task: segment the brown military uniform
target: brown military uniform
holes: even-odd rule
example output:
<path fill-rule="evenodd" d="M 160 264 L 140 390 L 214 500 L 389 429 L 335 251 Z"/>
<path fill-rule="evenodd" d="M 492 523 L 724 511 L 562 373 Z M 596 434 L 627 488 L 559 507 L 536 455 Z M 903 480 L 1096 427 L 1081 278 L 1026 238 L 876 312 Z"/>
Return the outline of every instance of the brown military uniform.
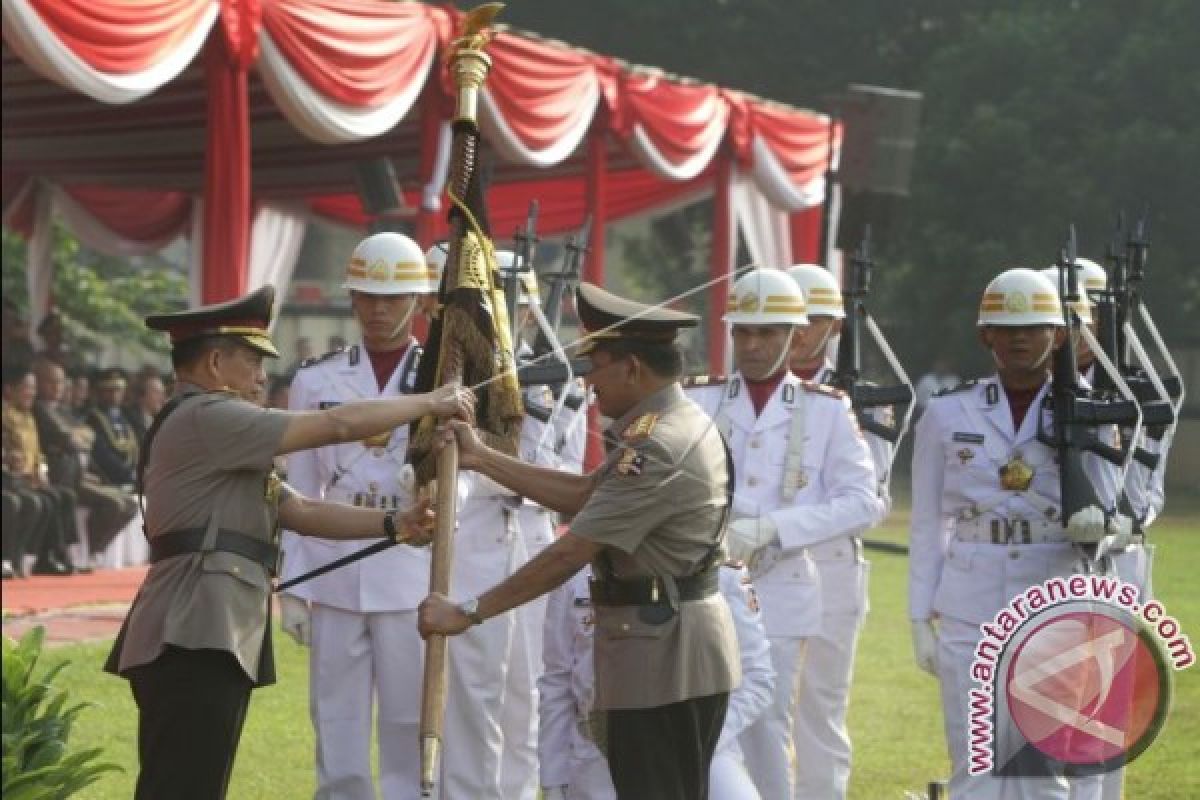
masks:
<path fill-rule="evenodd" d="M 592 602 L 595 612 L 595 736 L 607 755 L 610 772 L 619 800 L 705 800 L 708 795 L 709 771 L 732 689 L 740 681 L 740 663 L 732 614 L 718 590 L 718 564 L 723 558 L 724 530 L 733 477 L 722 437 L 703 411 L 685 395 L 678 383 L 671 383 L 628 408 L 605 435 L 608 456 L 598 472 L 599 482 L 571 526 L 572 534 L 604 545 L 593 565 Z M 587 333 L 581 353 L 607 352 L 609 359 L 638 358 L 645 367 L 658 363 L 664 376 L 680 358 L 674 342 L 678 328 L 696 326 L 696 316 L 626 300 L 585 282 L 577 291 L 577 308 Z"/>
<path fill-rule="evenodd" d="M 145 475 L 146 529 L 150 537 L 189 528 L 228 529 L 270 542 L 274 534 L 278 497 L 267 499 L 268 480 L 286 424 L 286 413 L 252 405 L 225 393 L 204 393 L 184 400 L 159 429 Z M 157 658 L 168 644 L 191 649 L 213 649 L 230 652 L 257 686 L 274 682 L 273 666 L 261 659 L 267 637 L 267 603 L 271 579 L 262 565 L 230 551 L 188 552 L 153 564 L 134 602 L 106 668 L 120 674 Z M 200 388 L 184 383 L 176 390 L 181 393 L 202 393 Z"/>
<path fill-rule="evenodd" d="M 726 456 L 721 436 L 704 413 L 675 384 L 644 400 L 610 428 L 608 457 L 600 470 L 602 480 L 588 502 L 571 523 L 571 533 L 605 545 L 604 555 L 617 578 L 692 575 L 720 556 L 713 546 L 720 540 L 727 497 Z M 640 605 L 595 606 L 595 708 L 599 710 L 647 708 L 732 690 L 740 679 L 736 634 L 729 609 L 718 592 L 701 599 L 678 603 L 678 613 L 662 623 L 645 622 Z M 597 565 L 597 575 L 606 571 L 609 565 Z"/>
<path fill-rule="evenodd" d="M 273 464 L 288 423 L 286 412 L 266 410 L 228 394 L 181 382 L 145 445 L 145 522 L 153 562 L 104 668 L 128 679 L 139 711 L 138 742 L 140 768 L 134 800 L 209 800 L 225 798 L 252 688 L 275 682 L 270 643 L 270 573 L 276 559 L 273 544 L 280 502 L 287 492 L 273 475 Z M 147 318 L 148 327 L 170 333 L 176 355 L 189 365 L 207 352 L 202 341 L 221 336 L 267 356 L 278 356 L 268 332 L 275 290 L 268 286 L 246 297 L 215 306 Z M 194 348 L 193 356 L 179 354 L 180 348 Z"/>

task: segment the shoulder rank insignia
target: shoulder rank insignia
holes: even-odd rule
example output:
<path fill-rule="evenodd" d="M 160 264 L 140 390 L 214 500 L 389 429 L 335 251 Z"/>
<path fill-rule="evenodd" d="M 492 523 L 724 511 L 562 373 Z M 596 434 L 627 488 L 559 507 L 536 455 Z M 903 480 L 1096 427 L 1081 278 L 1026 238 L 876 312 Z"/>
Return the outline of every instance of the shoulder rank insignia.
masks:
<path fill-rule="evenodd" d="M 637 476 L 642 474 L 645 464 L 645 455 L 631 448 L 627 447 L 623 449 L 616 465 L 616 470 L 618 474 L 625 476 Z"/>
<path fill-rule="evenodd" d="M 311 357 L 303 360 L 299 366 L 300 369 L 311 367 L 329 360 L 342 353 L 346 352 L 347 348 L 345 345 L 318 356 Z"/>
<path fill-rule="evenodd" d="M 686 376 L 682 381 L 682 385 L 684 389 L 724 385 L 729 381 L 729 377 L 724 375 L 715 375 L 713 376 L 705 375 Z"/>
<path fill-rule="evenodd" d="M 846 396 L 844 391 L 835 387 L 813 381 L 801 379 L 800 384 L 807 392 L 815 393 L 838 398 L 842 398 Z"/>
<path fill-rule="evenodd" d="M 647 438 L 653 430 L 659 418 L 659 413 L 648 413 L 640 416 L 629 425 L 622 434 L 622 438 L 629 441 Z"/>
<path fill-rule="evenodd" d="M 933 393 L 933 396 L 938 397 L 949 395 L 964 391 L 974 387 L 978 384 L 978 380 L 972 379 L 963 382 L 953 387 L 938 390 Z"/>

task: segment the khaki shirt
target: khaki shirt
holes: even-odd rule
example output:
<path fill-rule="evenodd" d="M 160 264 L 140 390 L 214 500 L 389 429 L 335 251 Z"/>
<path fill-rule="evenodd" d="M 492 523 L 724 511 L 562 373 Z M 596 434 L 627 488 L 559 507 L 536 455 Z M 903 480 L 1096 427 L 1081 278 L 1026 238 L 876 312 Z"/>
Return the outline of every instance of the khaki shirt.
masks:
<path fill-rule="evenodd" d="M 270 541 L 276 528 L 277 502 L 267 501 L 268 478 L 287 423 L 287 413 L 258 407 L 228 394 L 211 392 L 184 400 L 163 423 L 152 445 L 145 477 L 146 529 L 150 537 L 182 529 L 204 527 L 214 536 L 218 527 Z M 215 649 L 232 652 L 246 672 L 260 686 L 274 681 L 269 663 L 261 663 L 268 633 L 269 575 L 260 564 L 231 552 L 211 551 L 182 554 L 153 564 L 139 590 L 105 669 L 124 675 L 128 669 L 154 661 L 169 644 L 191 649 Z M 179 393 L 202 391 L 199 387 L 182 383 Z"/>
<path fill-rule="evenodd" d="M 571 525 L 571 532 L 605 546 L 602 554 L 619 578 L 655 575 L 686 578 L 700 570 L 714 553 L 713 545 L 724 538 L 722 526 L 727 502 L 727 461 L 721 436 L 709 418 L 674 384 L 639 403 L 605 433 L 610 452 L 600 471 L 600 483 Z M 595 709 L 600 710 L 649 708 L 732 690 L 740 680 L 736 634 L 729 608 L 718 592 L 706 598 L 680 604 L 679 613 L 660 625 L 640 620 L 637 606 L 595 606 Z"/>

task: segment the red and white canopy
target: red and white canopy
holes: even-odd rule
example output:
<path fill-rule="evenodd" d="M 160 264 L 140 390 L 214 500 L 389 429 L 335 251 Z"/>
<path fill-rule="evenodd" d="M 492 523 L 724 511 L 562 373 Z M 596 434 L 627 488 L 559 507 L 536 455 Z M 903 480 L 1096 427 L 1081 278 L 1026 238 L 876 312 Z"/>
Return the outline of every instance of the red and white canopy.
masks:
<path fill-rule="evenodd" d="M 88 240 L 130 252 L 191 228 L 203 232 L 202 301 L 222 300 L 246 290 L 251 273 L 252 227 L 264 208 L 295 215 L 318 214 L 354 224 L 366 219 L 353 188 L 354 163 L 384 155 L 393 160 L 411 206 L 422 209 L 417 231 L 426 238 L 438 234 L 440 185 L 453 93 L 441 58 L 463 19 L 454 8 L 383 0 L 3 0 L 3 177 L 5 224 L 32 233 L 37 209 L 54 209 Z M 549 233 L 572 230 L 590 210 L 599 223 L 678 203 L 714 190 L 719 193 L 714 270 L 727 270 L 733 235 L 718 228 L 755 207 L 778 216 L 797 259 L 815 256 L 813 210 L 824 197 L 823 175 L 840 135 L 826 116 L 773 104 L 736 91 L 676 78 L 528 34 L 505 29 L 489 47 L 493 64 L 480 109 L 485 141 L 498 157 L 491 203 L 497 232 L 516 229 L 529 197 L 541 200 L 543 229 Z M 604 253 L 598 248 L 588 272 L 597 278 Z"/>

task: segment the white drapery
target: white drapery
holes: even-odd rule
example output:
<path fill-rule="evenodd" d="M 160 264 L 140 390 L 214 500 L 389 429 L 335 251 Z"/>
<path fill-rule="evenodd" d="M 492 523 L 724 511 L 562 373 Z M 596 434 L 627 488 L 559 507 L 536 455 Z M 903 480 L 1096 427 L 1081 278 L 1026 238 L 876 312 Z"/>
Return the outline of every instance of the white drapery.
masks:
<path fill-rule="evenodd" d="M 264 203 L 256 211 L 252 227 L 246 292 L 252 291 L 270 283 L 276 287 L 275 310 L 272 320 L 272 325 L 276 320 L 297 261 L 307 225 L 305 217 L 296 209 L 283 205 Z"/>
<path fill-rule="evenodd" d="M 738 230 L 746 243 L 752 262 L 757 266 L 785 269 L 792 264 L 790 221 L 787 213 L 772 205 L 757 183 L 739 172 L 734 179 L 731 194 L 731 203 Z"/>

